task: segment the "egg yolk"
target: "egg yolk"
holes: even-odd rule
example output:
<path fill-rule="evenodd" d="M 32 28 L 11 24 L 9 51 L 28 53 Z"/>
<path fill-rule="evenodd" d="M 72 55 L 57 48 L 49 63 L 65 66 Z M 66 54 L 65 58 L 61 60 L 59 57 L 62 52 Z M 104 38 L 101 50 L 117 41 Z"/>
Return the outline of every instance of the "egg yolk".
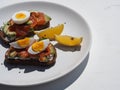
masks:
<path fill-rule="evenodd" d="M 32 50 L 36 52 L 41 51 L 43 50 L 44 46 L 44 45 L 43 41 L 38 41 L 40 42 L 35 42 L 32 46 Z"/>
<path fill-rule="evenodd" d="M 23 19 L 27 16 L 23 13 L 17 13 L 15 17 L 18 19 Z"/>
<path fill-rule="evenodd" d="M 18 40 L 17 42 L 20 47 L 24 47 L 28 46 L 30 42 L 30 38 L 24 38 L 26 39 Z"/>

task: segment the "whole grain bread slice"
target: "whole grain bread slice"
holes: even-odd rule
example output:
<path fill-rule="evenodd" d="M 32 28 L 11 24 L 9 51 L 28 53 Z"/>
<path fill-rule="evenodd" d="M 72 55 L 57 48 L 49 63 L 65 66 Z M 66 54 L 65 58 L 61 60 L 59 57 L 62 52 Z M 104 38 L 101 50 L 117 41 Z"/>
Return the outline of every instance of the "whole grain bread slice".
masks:
<path fill-rule="evenodd" d="M 6 51 L 5 56 L 5 62 L 12 64 L 14 64 L 19 65 L 17 64 L 22 65 L 31 65 L 44 66 L 53 66 L 55 64 L 57 55 L 55 47 L 50 43 L 49 46 L 50 49 L 51 47 L 54 52 L 52 60 L 48 60 L 47 62 L 41 62 L 36 58 L 23 58 L 25 59 L 21 58 L 17 58 L 15 57 L 11 58 L 9 57 L 10 55 L 11 50 L 12 51 L 16 51 L 16 49 L 12 47 L 11 47 Z M 46 53 L 48 52 L 43 52 Z"/>

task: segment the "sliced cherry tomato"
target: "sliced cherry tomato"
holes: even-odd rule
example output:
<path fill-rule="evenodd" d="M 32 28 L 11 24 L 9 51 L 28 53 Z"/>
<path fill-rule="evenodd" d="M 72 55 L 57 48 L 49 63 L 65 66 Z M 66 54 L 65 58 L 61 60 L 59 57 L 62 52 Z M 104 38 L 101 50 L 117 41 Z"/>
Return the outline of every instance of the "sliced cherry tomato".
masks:
<path fill-rule="evenodd" d="M 19 54 L 20 57 L 25 58 L 29 56 L 28 52 L 26 51 L 21 51 Z"/>
<path fill-rule="evenodd" d="M 45 24 L 45 20 L 44 13 L 42 13 L 38 12 L 39 19 L 38 17 L 37 19 L 38 25 L 44 25 Z"/>
<path fill-rule="evenodd" d="M 22 36 L 26 36 L 28 34 L 26 32 L 21 30 L 20 32 L 20 30 L 16 30 L 17 37 Z"/>
<path fill-rule="evenodd" d="M 45 54 L 46 53 L 41 53 L 39 59 L 40 62 L 44 62 Z"/>
<path fill-rule="evenodd" d="M 31 28 L 33 28 L 37 25 L 37 21 L 35 16 L 35 12 L 32 12 L 30 18 L 30 19 L 32 22 L 32 24 L 30 24 Z"/>
<path fill-rule="evenodd" d="M 45 51 L 39 54 L 40 55 L 39 60 L 42 62 L 46 61 L 47 58 L 45 58 L 51 54 L 49 46 L 48 46 Z"/>
<path fill-rule="evenodd" d="M 34 27 L 38 25 L 44 25 L 45 24 L 45 20 L 44 13 L 38 12 L 32 12 L 31 15 L 30 19 L 32 22 L 31 27 Z"/>

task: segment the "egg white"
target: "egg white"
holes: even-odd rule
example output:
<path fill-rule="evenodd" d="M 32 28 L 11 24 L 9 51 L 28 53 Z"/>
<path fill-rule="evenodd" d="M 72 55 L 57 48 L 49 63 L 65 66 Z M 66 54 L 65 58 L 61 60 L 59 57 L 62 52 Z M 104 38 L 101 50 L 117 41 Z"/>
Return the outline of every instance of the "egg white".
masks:
<path fill-rule="evenodd" d="M 50 42 L 49 39 L 45 39 L 43 40 L 42 40 L 44 44 L 44 46 L 42 50 L 37 52 L 36 52 L 32 49 L 32 45 L 28 48 L 28 52 L 31 54 L 37 54 L 45 50 L 48 46 Z"/>
<path fill-rule="evenodd" d="M 9 43 L 11 44 L 9 45 L 17 49 L 22 49 L 27 47 L 31 45 L 35 40 L 34 38 L 30 38 L 30 40 L 29 45 L 28 45 L 25 47 L 18 46 L 20 45 L 17 43 L 17 41 Z"/>
<path fill-rule="evenodd" d="M 27 22 L 30 16 L 30 12 L 26 11 L 20 11 L 15 13 L 14 13 L 12 17 L 12 19 L 14 22 L 14 23 L 18 24 L 22 24 L 26 22 L 26 20 Z M 16 17 L 16 13 L 17 15 L 18 13 L 22 13 L 26 15 L 26 17 L 21 19 L 17 19 Z"/>
<path fill-rule="evenodd" d="M 33 37 L 37 42 L 40 38 L 39 39 L 38 35 L 35 34 Z"/>

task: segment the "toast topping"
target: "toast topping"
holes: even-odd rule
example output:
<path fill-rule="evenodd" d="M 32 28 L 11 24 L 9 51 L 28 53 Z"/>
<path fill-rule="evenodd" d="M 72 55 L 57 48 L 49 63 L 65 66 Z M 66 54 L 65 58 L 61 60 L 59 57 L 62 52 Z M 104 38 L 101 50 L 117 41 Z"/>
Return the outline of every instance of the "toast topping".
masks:
<path fill-rule="evenodd" d="M 20 47 L 27 47 L 25 46 L 29 45 L 30 41 L 30 38 L 24 38 L 26 39 L 18 40 L 17 42 Z"/>
<path fill-rule="evenodd" d="M 45 39 L 45 40 L 38 41 L 34 43 L 29 47 L 28 52 L 31 54 L 37 54 L 45 50 L 48 46 L 50 42 L 49 39 Z"/>
<path fill-rule="evenodd" d="M 13 20 L 15 24 L 22 24 L 26 22 L 26 20 L 27 22 L 30 16 L 30 12 L 26 11 L 20 11 L 15 13 L 14 13 L 12 17 L 12 21 Z"/>
<path fill-rule="evenodd" d="M 26 38 L 13 42 L 10 43 L 11 46 L 17 49 L 21 49 L 25 48 L 29 46 L 36 41 L 35 40 L 34 38 L 30 38 L 26 37 Z"/>

